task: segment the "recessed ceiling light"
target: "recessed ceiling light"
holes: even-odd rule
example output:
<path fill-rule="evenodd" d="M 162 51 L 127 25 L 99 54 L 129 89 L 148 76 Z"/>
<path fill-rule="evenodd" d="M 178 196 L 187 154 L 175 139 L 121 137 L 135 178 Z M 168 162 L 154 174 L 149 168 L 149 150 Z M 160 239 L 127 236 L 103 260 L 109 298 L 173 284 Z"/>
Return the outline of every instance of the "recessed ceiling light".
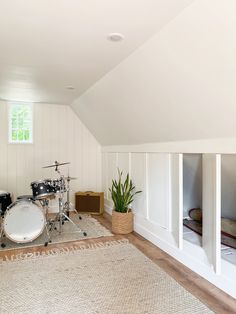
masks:
<path fill-rule="evenodd" d="M 109 40 L 113 42 L 118 42 L 123 40 L 124 39 L 124 35 L 120 33 L 110 33 L 108 36 L 108 40 Z"/>
<path fill-rule="evenodd" d="M 74 90 L 76 88 L 72 86 L 67 86 L 66 89 L 70 90 Z"/>

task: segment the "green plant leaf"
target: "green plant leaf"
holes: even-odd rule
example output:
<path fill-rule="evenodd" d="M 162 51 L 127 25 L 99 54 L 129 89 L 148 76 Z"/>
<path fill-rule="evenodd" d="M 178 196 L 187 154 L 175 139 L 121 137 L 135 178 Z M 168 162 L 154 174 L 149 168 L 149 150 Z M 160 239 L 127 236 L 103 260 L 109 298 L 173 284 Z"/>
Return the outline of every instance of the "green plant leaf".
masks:
<path fill-rule="evenodd" d="M 141 193 L 141 191 L 136 191 L 135 193 L 135 187 L 130 177 L 128 173 L 123 183 L 122 178 L 123 172 L 118 169 L 118 177 L 116 181 L 116 179 L 112 180 L 112 184 L 111 188 L 109 188 L 114 205 L 114 209 L 119 212 L 128 212 L 129 208 L 129 206 L 133 201 L 135 195 L 139 193 Z"/>

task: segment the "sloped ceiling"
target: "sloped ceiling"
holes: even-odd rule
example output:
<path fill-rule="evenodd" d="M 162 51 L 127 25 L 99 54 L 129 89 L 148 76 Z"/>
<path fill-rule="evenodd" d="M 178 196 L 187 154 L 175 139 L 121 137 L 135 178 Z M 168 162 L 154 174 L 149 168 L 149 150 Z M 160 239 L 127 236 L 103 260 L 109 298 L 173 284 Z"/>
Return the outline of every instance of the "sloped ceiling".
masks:
<path fill-rule="evenodd" d="M 69 104 L 105 74 L 117 65 L 179 13 L 194 0 L 35 0 L 31 1 L 19 0 L 0 0 L 0 99 L 62 104 Z M 107 35 L 112 32 L 120 32 L 124 34 L 125 40 L 119 43 L 112 43 L 107 40 Z M 74 89 L 66 89 L 71 85 Z"/>
<path fill-rule="evenodd" d="M 236 0 L 196 0 L 152 38 L 94 85 L 71 105 L 84 122 L 103 145 L 134 144 L 149 142 L 157 142 L 227 137 L 236 136 L 236 9 Z"/>

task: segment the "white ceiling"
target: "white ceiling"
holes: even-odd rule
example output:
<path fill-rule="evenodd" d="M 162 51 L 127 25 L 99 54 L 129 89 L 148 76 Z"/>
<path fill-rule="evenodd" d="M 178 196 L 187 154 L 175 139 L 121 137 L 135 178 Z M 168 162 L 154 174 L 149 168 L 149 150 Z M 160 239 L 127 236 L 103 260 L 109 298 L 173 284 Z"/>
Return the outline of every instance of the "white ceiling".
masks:
<path fill-rule="evenodd" d="M 18 0 L 0 0 L 0 99 L 41 102 L 63 104 L 69 104 L 86 90 L 105 74 L 118 64 L 183 10 L 183 9 L 194 0 L 52 0 L 36 0 L 32 1 Z M 124 34 L 125 40 L 119 43 L 108 42 L 106 38 L 109 32 L 120 32 Z M 65 88 L 70 84 L 76 89 L 72 91 Z"/>
<path fill-rule="evenodd" d="M 149 40 L 93 86 L 77 100 L 73 104 L 74 109 L 86 125 L 103 145 L 134 144 L 153 142 L 178 141 L 236 136 L 236 13 L 236 0 L 197 0 L 163 28 L 158 34 Z"/>

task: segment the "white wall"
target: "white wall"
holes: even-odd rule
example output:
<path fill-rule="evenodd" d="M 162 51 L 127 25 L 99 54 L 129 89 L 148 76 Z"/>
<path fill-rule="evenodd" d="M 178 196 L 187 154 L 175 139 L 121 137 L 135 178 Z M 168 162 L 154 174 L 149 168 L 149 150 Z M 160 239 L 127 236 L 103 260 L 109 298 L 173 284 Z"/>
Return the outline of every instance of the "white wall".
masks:
<path fill-rule="evenodd" d="M 57 177 L 54 170 L 48 169 L 42 169 L 42 166 L 48 165 L 52 163 L 56 160 L 61 162 L 68 161 L 72 163 L 68 166 L 61 167 L 64 174 L 70 173 L 71 176 L 78 177 L 78 180 L 72 182 L 72 186 L 75 191 L 80 190 L 101 190 L 101 147 L 95 139 L 79 119 L 69 106 L 41 104 L 33 104 L 34 116 L 34 140 L 33 144 L 8 144 L 8 107 L 6 102 L 0 102 L 0 190 L 5 190 L 13 193 L 15 197 L 19 195 L 31 193 L 30 182 L 46 178 Z"/>
<path fill-rule="evenodd" d="M 236 132 L 235 116 L 236 112 L 236 91 L 235 87 L 236 75 L 236 18 L 236 0 L 196 0 L 184 10 L 158 33 L 94 85 L 76 101 L 72 105 L 83 121 L 96 136 L 103 145 L 134 144 L 156 142 L 177 141 L 235 136 Z"/>
<path fill-rule="evenodd" d="M 202 154 L 184 154 L 183 159 L 183 216 L 188 218 L 188 213 L 191 208 L 202 208 Z"/>

